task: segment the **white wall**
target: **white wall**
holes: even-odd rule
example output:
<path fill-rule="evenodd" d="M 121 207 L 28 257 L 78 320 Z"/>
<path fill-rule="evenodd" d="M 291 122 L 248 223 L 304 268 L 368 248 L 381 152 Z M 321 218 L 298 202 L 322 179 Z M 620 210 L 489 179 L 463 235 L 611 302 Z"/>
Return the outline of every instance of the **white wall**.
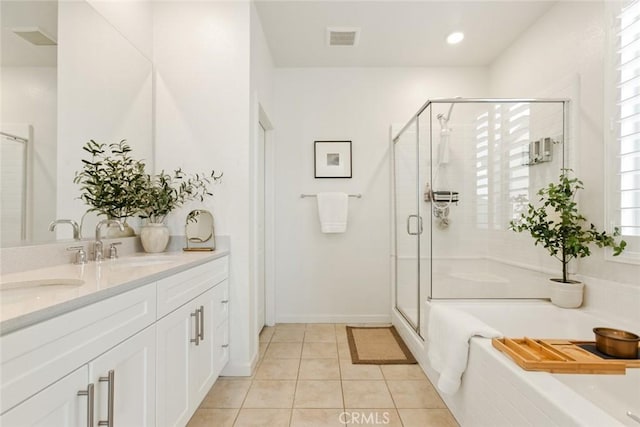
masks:
<path fill-rule="evenodd" d="M 32 171 L 28 203 L 30 215 L 28 230 L 32 232 L 32 236 L 26 236 L 33 241 L 44 241 L 55 236 L 48 231 L 48 223 L 56 218 L 56 163 L 50 160 L 56 158 L 56 137 L 57 75 L 55 67 L 1 67 L 2 102 L 1 111 L 2 123 L 28 124 L 33 127 L 32 151 L 30 160 L 31 164 L 28 168 Z"/>
<path fill-rule="evenodd" d="M 569 165 L 584 182 L 585 187 L 580 196 L 580 203 L 586 217 L 600 229 L 604 227 L 605 178 L 604 173 L 604 145 L 605 141 L 603 129 L 604 113 L 604 66 L 606 31 L 605 9 L 603 2 L 558 2 L 517 40 L 490 66 L 491 95 L 498 97 L 518 97 L 557 96 L 557 91 L 571 82 L 580 82 L 571 106 L 577 122 L 573 124 L 572 145 L 571 150 L 574 155 Z M 605 260 L 603 251 L 593 247 L 593 255 L 579 263 L 578 270 L 583 275 L 637 284 L 637 266 Z"/>
<path fill-rule="evenodd" d="M 389 321 L 391 308 L 390 269 L 390 215 L 389 126 L 394 123 L 405 123 L 428 98 L 461 96 L 470 97 L 485 96 L 489 84 L 485 68 L 375 69 L 342 68 L 338 69 L 276 69 L 276 213 L 276 298 L 277 322 L 302 321 L 352 322 L 365 321 Z M 314 179 L 313 160 L 314 140 L 353 140 L 353 179 Z M 315 199 L 300 199 L 300 193 L 316 193 L 323 191 L 340 191 L 350 193 L 362 193 L 362 199 L 349 199 L 348 231 L 344 234 L 321 234 Z"/>
<path fill-rule="evenodd" d="M 153 58 L 153 14 L 152 10 L 153 4 L 151 1 L 138 0 L 134 1 L 90 0 L 85 0 L 95 9 L 108 21 L 144 55 L 148 58 Z"/>
<path fill-rule="evenodd" d="M 250 73 L 251 95 L 256 95 L 258 100 L 265 112 L 269 113 L 273 111 L 274 107 L 274 84 L 275 72 L 273 60 L 255 4 L 256 3 L 252 1 L 250 10 L 251 30 L 250 63 Z"/>
<path fill-rule="evenodd" d="M 214 170 L 225 173 L 222 183 L 213 188 L 214 196 L 203 203 L 197 203 L 172 213 L 168 220 L 172 234 L 182 234 L 187 211 L 196 206 L 212 210 L 217 234 L 229 235 L 231 240 L 230 275 L 231 309 L 231 363 L 225 374 L 250 374 L 251 359 L 255 350 L 250 339 L 251 298 L 249 262 L 250 258 L 250 130 L 249 117 L 250 17 L 249 2 L 170 2 L 154 3 L 154 62 L 156 69 L 156 121 L 156 169 L 172 170 L 180 167 L 189 172 Z"/>

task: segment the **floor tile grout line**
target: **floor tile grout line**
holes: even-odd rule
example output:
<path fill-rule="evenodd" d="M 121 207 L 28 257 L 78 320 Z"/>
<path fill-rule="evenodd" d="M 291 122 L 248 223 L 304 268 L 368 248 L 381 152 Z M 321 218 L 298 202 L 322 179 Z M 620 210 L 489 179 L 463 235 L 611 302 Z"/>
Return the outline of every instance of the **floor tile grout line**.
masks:
<path fill-rule="evenodd" d="M 268 341 L 267 348 L 265 349 L 265 353 L 259 361 L 256 366 L 256 372 L 252 373 L 253 374 L 250 380 L 250 384 L 248 389 L 245 395 L 238 411 L 234 420 L 233 426 L 235 426 L 239 417 L 241 411 L 246 408 L 244 407 L 245 403 L 250 391 L 253 386 L 255 380 L 255 376 L 266 354 L 271 343 L 273 337 L 273 333 Z"/>
<path fill-rule="evenodd" d="M 297 395 L 300 373 L 301 364 L 302 358 L 302 354 L 304 350 L 304 341 L 306 333 L 306 329 L 307 325 L 305 323 L 305 329 L 302 335 L 302 343 L 300 352 L 300 356 L 298 360 L 298 371 L 297 369 L 293 398 L 291 403 L 292 407 L 290 412 L 289 423 L 289 427 L 291 427 L 293 420 L 293 411 L 295 407 L 295 400 Z"/>
<path fill-rule="evenodd" d="M 384 373 L 384 370 L 380 369 L 382 373 L 384 379 L 385 385 L 388 391 L 394 405 L 394 409 L 402 426 L 404 426 L 404 422 L 403 422 L 395 399 L 387 381 L 387 379 Z"/>
<path fill-rule="evenodd" d="M 339 351 L 337 343 L 336 344 L 336 349 L 338 353 L 338 366 L 340 377 L 340 385 L 342 394 L 343 410 L 344 411 L 346 411 L 346 400 L 344 390 L 342 371 L 341 361 L 340 356 L 340 351 Z M 334 324 L 334 329 L 335 331 L 336 327 Z M 336 330 L 336 334 L 337 336 L 337 332 Z"/>
<path fill-rule="evenodd" d="M 343 407 L 343 413 L 346 413 L 346 399 L 345 397 L 342 373 L 342 368 L 341 364 L 340 351 L 338 347 L 337 338 L 337 330 L 336 333 L 336 349 L 338 352 L 338 367 L 340 375 L 340 384 L 342 393 Z M 345 426 L 346 426 L 346 422 L 341 424 Z"/>

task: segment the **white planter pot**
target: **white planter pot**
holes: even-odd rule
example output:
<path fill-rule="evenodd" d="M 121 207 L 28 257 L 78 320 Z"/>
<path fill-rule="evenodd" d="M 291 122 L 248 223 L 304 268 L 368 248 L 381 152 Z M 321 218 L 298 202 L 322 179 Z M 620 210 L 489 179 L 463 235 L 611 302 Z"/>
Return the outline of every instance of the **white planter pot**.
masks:
<path fill-rule="evenodd" d="M 145 251 L 149 253 L 157 253 L 164 252 L 168 244 L 170 236 L 169 229 L 165 224 L 149 223 L 141 228 L 140 236 L 142 245 Z"/>
<path fill-rule="evenodd" d="M 574 281 L 570 283 L 563 283 L 557 279 L 551 279 L 550 285 L 551 289 L 550 292 L 551 302 L 558 307 L 567 308 L 577 308 L 581 306 L 583 301 L 584 284 L 580 282 Z"/>

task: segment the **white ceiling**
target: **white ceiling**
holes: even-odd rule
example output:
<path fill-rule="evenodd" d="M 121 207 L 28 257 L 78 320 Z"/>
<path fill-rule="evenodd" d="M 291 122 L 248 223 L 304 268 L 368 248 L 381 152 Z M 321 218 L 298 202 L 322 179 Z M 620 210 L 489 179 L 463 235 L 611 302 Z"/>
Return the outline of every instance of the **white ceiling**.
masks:
<path fill-rule="evenodd" d="M 437 66 L 487 66 L 524 31 L 553 5 L 555 1 L 426 1 L 288 1 L 258 0 L 256 6 L 276 65 L 280 67 L 404 67 Z M 361 27 L 360 42 L 357 47 L 326 47 L 326 27 Z M 458 45 L 453 46 L 446 44 L 445 37 L 453 31 L 464 31 L 465 40 Z"/>
<path fill-rule="evenodd" d="M 11 1 L 1 0 L 0 4 L 1 26 L 0 24 L 1 51 L 0 64 L 4 66 L 55 66 L 57 62 L 57 46 L 35 46 L 15 34 L 11 29 L 17 27 L 38 27 L 52 37 L 57 40 L 57 1 Z"/>

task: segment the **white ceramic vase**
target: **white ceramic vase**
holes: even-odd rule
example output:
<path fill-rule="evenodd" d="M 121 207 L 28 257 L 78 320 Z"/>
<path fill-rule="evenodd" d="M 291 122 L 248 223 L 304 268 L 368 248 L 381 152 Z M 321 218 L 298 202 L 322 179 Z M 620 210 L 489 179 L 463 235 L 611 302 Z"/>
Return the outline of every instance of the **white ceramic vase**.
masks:
<path fill-rule="evenodd" d="M 165 224 L 159 223 L 149 223 L 141 228 L 140 236 L 142 245 L 145 251 L 149 253 L 157 253 L 164 252 L 168 244 L 170 236 L 169 228 Z"/>
<path fill-rule="evenodd" d="M 571 281 L 571 283 L 564 283 L 559 280 L 561 279 L 551 279 L 550 286 L 550 292 L 551 302 L 555 305 L 562 308 L 577 308 L 581 306 L 583 301 L 584 285 L 583 283 L 576 281 Z"/>

